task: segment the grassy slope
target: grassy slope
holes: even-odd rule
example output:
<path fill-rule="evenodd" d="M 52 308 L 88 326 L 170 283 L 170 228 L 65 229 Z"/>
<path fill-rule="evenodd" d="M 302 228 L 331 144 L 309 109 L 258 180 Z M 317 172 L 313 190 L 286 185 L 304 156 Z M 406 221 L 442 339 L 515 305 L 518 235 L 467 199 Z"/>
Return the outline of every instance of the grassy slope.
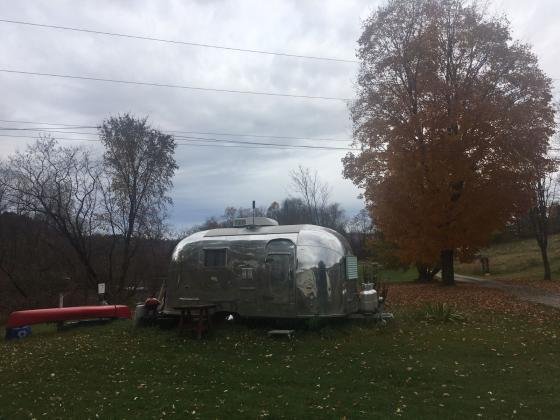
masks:
<path fill-rule="evenodd" d="M 384 268 L 373 269 L 369 266 L 364 268 L 365 263 L 359 263 L 359 277 L 362 282 L 367 282 L 372 280 L 372 274 L 374 274 L 376 279 L 384 283 L 397 283 L 410 282 L 418 278 L 418 274 L 417 269 L 413 267 L 402 269 L 382 269 Z"/>
<path fill-rule="evenodd" d="M 534 239 L 527 239 L 508 243 L 493 245 L 486 250 L 490 260 L 490 268 L 492 277 L 511 280 L 522 279 L 531 279 L 538 280 L 542 279 L 543 275 L 542 261 L 537 243 Z M 554 235 L 549 238 L 549 255 L 553 279 L 560 279 L 560 235 Z M 458 264 L 456 268 L 457 272 L 465 274 L 481 275 L 481 269 L 478 261 L 470 264 Z"/>
<path fill-rule="evenodd" d="M 418 275 L 416 268 L 409 268 L 404 270 L 400 269 L 391 270 L 387 269 L 381 270 L 379 271 L 378 278 L 384 283 L 394 283 L 411 282 L 417 279 Z"/>
<path fill-rule="evenodd" d="M 560 407 L 558 378 L 560 374 L 560 326 L 556 323 L 534 324 L 522 318 L 485 315 L 462 324 L 426 325 L 419 315 L 401 313 L 394 323 L 383 329 L 370 324 L 348 324 L 324 329 L 320 332 L 298 332 L 295 341 L 267 339 L 264 330 L 237 326 L 220 328 L 208 341 L 198 341 L 178 337 L 177 332 L 146 328 L 132 333 L 128 321 L 58 333 L 46 328 L 25 341 L 0 343 L 0 418 L 118 418 L 131 418 L 134 414 L 143 418 L 253 418 L 268 416 L 272 418 L 385 418 L 395 416 L 415 419 L 487 417 L 492 418 L 557 418 Z"/>

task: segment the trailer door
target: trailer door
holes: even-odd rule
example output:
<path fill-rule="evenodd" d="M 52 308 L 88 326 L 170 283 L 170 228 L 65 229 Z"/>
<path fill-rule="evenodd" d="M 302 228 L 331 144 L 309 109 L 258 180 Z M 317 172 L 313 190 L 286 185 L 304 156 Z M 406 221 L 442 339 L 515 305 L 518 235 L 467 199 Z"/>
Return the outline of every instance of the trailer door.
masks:
<path fill-rule="evenodd" d="M 267 295 L 263 297 L 272 304 L 276 304 L 289 305 L 294 303 L 294 290 L 295 284 L 294 280 L 295 272 L 295 245 L 291 240 L 280 239 L 272 240 L 267 246 L 266 263 L 267 287 Z"/>

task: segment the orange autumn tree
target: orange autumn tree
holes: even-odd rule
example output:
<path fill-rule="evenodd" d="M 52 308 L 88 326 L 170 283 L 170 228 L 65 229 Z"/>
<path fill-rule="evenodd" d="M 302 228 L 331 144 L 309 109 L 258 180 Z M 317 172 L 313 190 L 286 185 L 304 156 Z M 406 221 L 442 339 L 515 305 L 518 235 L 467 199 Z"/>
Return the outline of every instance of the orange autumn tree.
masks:
<path fill-rule="evenodd" d="M 533 168 L 547 166 L 548 139 L 554 133 L 554 113 L 551 101 L 551 81 L 539 68 L 537 59 L 528 46 L 512 40 L 507 20 L 487 16 L 475 3 L 458 0 L 390 0 L 367 19 L 359 44 L 360 67 L 357 100 L 350 106 L 354 129 L 354 144 L 360 147 L 360 152 L 348 154 L 343 160 L 345 176 L 364 189 L 364 195 L 373 218 L 387 239 L 397 245 L 400 258 L 406 262 L 422 264 L 441 264 L 444 284 L 454 284 L 453 259 L 456 254 L 471 254 L 487 243 L 492 232 L 501 227 L 516 213 L 527 210 L 531 204 L 531 186 L 534 179 Z"/>

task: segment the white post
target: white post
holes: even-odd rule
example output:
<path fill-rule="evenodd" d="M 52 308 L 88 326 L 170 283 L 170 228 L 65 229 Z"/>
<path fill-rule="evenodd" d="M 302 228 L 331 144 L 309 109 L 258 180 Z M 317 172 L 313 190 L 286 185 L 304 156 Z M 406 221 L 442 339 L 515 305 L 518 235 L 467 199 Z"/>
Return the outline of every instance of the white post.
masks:
<path fill-rule="evenodd" d="M 105 284 L 106 283 L 98 283 L 98 295 L 100 304 L 106 304 L 105 302 L 104 295 L 106 291 Z"/>

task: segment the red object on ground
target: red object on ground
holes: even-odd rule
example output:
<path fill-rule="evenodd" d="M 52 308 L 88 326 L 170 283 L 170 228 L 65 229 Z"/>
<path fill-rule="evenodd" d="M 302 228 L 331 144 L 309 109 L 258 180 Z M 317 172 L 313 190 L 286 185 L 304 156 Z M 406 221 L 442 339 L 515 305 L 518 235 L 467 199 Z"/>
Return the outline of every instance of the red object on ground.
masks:
<path fill-rule="evenodd" d="M 157 307 L 160 303 L 160 302 L 157 298 L 153 297 L 149 297 L 151 298 L 146 299 L 145 304 L 147 306 L 155 306 Z"/>
<path fill-rule="evenodd" d="M 40 309 L 16 311 L 11 313 L 6 324 L 6 328 L 12 328 L 41 323 L 91 319 L 100 318 L 131 318 L 131 312 L 128 306 L 124 305 L 104 305 L 102 306 L 84 306 Z"/>

